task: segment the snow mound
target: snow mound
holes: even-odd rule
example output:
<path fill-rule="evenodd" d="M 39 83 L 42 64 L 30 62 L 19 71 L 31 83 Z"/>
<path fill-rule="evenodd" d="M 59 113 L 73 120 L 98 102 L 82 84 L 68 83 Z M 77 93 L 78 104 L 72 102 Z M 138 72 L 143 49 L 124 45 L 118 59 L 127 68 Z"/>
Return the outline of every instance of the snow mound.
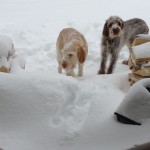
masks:
<path fill-rule="evenodd" d="M 117 113 L 118 113 L 123 116 L 128 118 L 138 123 L 142 123 L 142 120 L 150 118 L 150 79 L 143 79 L 136 83 L 130 88 L 122 102 L 118 108 Z"/>
<path fill-rule="evenodd" d="M 150 42 L 148 42 L 137 46 L 133 46 L 132 48 L 134 53 L 137 59 L 138 58 L 145 58 L 150 57 Z"/>

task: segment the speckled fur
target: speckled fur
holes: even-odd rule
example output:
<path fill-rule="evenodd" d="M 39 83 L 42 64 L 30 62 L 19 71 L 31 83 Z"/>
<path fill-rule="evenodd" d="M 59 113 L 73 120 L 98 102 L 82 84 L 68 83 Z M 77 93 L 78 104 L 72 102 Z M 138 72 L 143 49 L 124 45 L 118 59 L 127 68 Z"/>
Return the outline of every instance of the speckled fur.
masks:
<path fill-rule="evenodd" d="M 130 48 L 132 43 L 136 36 L 136 35 L 141 34 L 147 34 L 149 31 L 149 29 L 146 23 L 142 19 L 136 18 L 131 19 L 126 21 L 121 21 L 123 20 L 119 17 L 115 16 L 110 16 L 106 21 L 104 26 L 102 38 L 101 43 L 101 59 L 100 70 L 99 68 L 98 74 L 105 74 L 105 73 L 109 74 L 113 73 L 118 57 L 120 51 L 125 44 L 130 50 Z M 108 68 L 106 71 L 106 65 L 107 61 L 109 54 L 110 56 L 110 63 Z M 113 34 L 113 27 L 114 25 L 116 29 L 116 33 L 119 33 L 117 34 Z"/>

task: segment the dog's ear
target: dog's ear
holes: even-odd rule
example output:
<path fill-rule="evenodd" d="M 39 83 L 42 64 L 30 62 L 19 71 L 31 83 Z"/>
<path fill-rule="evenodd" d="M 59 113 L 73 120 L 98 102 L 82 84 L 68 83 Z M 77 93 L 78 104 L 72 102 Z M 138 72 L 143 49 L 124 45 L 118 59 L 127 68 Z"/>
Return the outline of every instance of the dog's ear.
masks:
<path fill-rule="evenodd" d="M 107 37 L 109 37 L 109 29 L 107 25 L 107 22 L 106 22 L 103 28 L 103 35 Z"/>
<path fill-rule="evenodd" d="M 84 63 L 86 56 L 84 49 L 84 47 L 78 46 L 77 47 L 77 55 L 78 59 L 81 64 Z"/>
<path fill-rule="evenodd" d="M 124 27 L 124 22 L 121 18 L 121 29 L 125 28 Z"/>
<path fill-rule="evenodd" d="M 124 22 L 122 22 L 121 30 L 122 29 L 124 28 Z"/>

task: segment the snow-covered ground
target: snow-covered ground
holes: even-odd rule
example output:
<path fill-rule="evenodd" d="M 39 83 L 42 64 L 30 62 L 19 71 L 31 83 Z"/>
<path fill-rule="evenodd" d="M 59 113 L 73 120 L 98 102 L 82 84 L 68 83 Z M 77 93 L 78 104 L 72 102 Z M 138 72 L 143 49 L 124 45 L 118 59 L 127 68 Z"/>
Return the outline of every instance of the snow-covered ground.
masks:
<path fill-rule="evenodd" d="M 128 51 L 126 47 L 122 49 L 114 74 L 110 75 L 97 75 L 100 62 L 100 44 L 101 34 L 105 20 L 111 15 L 118 15 L 124 20 L 136 17 L 144 19 L 150 27 L 150 21 L 149 17 L 150 11 L 150 1 L 146 0 L 142 2 L 138 0 L 128 0 L 124 1 L 116 0 L 112 1 L 108 0 L 101 1 L 97 0 L 60 0 L 0 0 L 0 34 L 8 35 L 13 40 L 17 55 L 25 58 L 26 62 L 26 66 L 25 71 L 18 72 L 14 70 L 11 74 L 0 73 L 0 146 L 5 150 L 124 150 L 136 144 L 148 142 L 150 138 L 150 120 L 144 120 L 142 126 L 135 126 L 118 123 L 113 113 L 114 113 L 130 87 L 127 77 L 129 71 L 128 67 L 121 63 L 123 60 L 128 58 Z M 84 76 L 80 78 L 76 78 L 68 77 L 63 74 L 61 75 L 57 73 L 57 66 L 55 45 L 58 34 L 64 27 L 72 27 L 84 34 L 87 40 L 89 48 L 88 56 L 84 68 Z"/>

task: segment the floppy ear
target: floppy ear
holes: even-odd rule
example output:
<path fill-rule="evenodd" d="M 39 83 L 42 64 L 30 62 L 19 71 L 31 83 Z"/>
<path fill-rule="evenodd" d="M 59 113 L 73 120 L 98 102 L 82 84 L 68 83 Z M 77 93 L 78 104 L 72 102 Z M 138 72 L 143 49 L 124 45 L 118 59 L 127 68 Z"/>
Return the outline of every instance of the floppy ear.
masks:
<path fill-rule="evenodd" d="M 77 51 L 78 49 L 77 55 L 78 59 L 81 64 L 84 63 L 86 56 L 85 52 L 83 47 L 79 46 L 77 46 Z"/>
<path fill-rule="evenodd" d="M 103 35 L 107 37 L 109 37 L 109 30 L 107 26 L 107 22 L 106 22 L 103 28 Z"/>
<path fill-rule="evenodd" d="M 124 23 L 122 19 L 121 20 L 121 29 L 125 28 L 124 27 Z"/>

